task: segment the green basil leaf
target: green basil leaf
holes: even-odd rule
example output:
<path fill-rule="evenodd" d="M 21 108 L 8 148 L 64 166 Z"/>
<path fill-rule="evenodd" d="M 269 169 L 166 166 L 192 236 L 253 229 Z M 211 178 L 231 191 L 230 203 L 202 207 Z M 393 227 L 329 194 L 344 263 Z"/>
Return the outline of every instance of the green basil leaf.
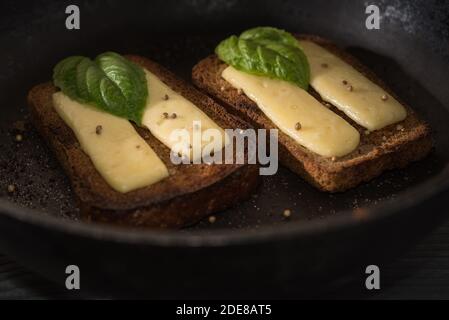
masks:
<path fill-rule="evenodd" d="M 252 74 L 279 79 L 293 83 L 304 89 L 307 89 L 310 81 L 310 68 L 306 57 L 300 47 L 298 42 L 291 34 L 279 29 L 268 27 L 260 27 L 248 30 L 242 33 L 239 37 L 235 36 L 230 37 L 219 44 L 216 49 L 216 53 L 220 59 L 239 70 Z"/>
<path fill-rule="evenodd" d="M 135 122 L 141 124 L 142 117 L 148 96 L 147 82 L 144 70 L 139 66 L 126 59 L 118 54 L 112 52 L 108 52 L 98 56 L 94 61 L 86 57 L 70 57 L 60 62 L 54 69 L 54 84 L 70 97 L 82 103 L 88 103 L 102 110 Z"/>
<path fill-rule="evenodd" d="M 235 66 L 241 64 L 243 59 L 239 49 L 238 47 L 238 43 L 239 39 L 237 36 L 233 35 L 232 36 L 222 41 L 217 47 L 215 51 L 220 58 L 222 57 L 226 57 L 226 62 L 231 65 Z"/>
<path fill-rule="evenodd" d="M 121 117 L 129 118 L 131 120 L 140 122 L 140 119 L 136 119 L 134 114 L 135 110 L 127 110 L 122 108 L 122 106 L 127 104 L 126 98 L 118 88 L 118 86 L 110 79 L 106 77 L 103 77 L 100 82 L 100 89 L 104 103 L 108 106 L 108 108 L 111 113 Z M 132 108 L 133 106 L 129 106 Z"/>
<path fill-rule="evenodd" d="M 88 101 L 90 100 L 90 96 L 88 88 L 86 78 L 87 69 L 95 65 L 94 64 L 92 60 L 88 58 L 83 58 L 78 64 L 76 68 L 77 75 L 76 76 L 76 83 L 78 90 L 79 98 L 80 98 L 84 101 Z"/>
<path fill-rule="evenodd" d="M 84 58 L 80 56 L 74 56 L 65 59 L 60 62 L 55 66 L 53 74 L 55 86 L 59 87 L 66 95 L 75 100 L 79 95 L 77 85 L 76 86 L 77 68 L 78 63 Z"/>
<path fill-rule="evenodd" d="M 257 40 L 261 43 L 268 41 L 282 44 L 295 47 L 299 47 L 299 43 L 295 37 L 286 31 L 271 27 L 259 27 L 250 29 L 243 32 L 240 36 L 241 39 L 250 40 Z"/>
<path fill-rule="evenodd" d="M 148 94 L 145 74 L 142 69 L 116 53 L 108 52 L 98 56 L 95 61 L 105 73 L 108 78 L 114 82 L 121 92 L 124 97 L 129 101 L 129 110 L 132 115 L 133 120 L 139 122 L 135 119 L 141 119 L 143 110 L 144 106 L 145 107 Z"/>
<path fill-rule="evenodd" d="M 105 75 L 104 71 L 94 63 L 92 61 L 92 65 L 86 70 L 86 82 L 89 95 L 94 105 L 101 109 L 117 116 L 126 118 L 133 121 L 133 115 L 130 111 L 128 102 L 115 83 Z M 126 108 L 122 107 L 126 105 Z"/>
<path fill-rule="evenodd" d="M 105 78 L 104 72 L 93 62 L 86 70 L 85 79 L 86 86 L 88 91 L 89 98 L 89 102 L 93 103 L 97 107 L 103 110 L 108 111 L 108 106 L 103 99 L 102 91 L 100 85 L 103 78 Z M 111 114 L 113 110 L 109 110 Z"/>

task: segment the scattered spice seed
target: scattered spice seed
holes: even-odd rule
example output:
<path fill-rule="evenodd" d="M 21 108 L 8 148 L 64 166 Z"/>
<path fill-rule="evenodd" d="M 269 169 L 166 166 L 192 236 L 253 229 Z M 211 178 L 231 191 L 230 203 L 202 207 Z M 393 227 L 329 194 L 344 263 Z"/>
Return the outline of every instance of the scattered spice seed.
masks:
<path fill-rule="evenodd" d="M 295 125 L 295 130 L 300 130 L 302 127 L 300 123 L 298 121 Z"/>
<path fill-rule="evenodd" d="M 95 131 L 97 135 L 101 135 L 103 128 L 101 125 L 99 125 L 97 126 Z"/>
<path fill-rule="evenodd" d="M 139 148 L 142 146 L 138 145 L 136 147 L 137 149 L 141 149 Z"/>
<path fill-rule="evenodd" d="M 354 86 L 350 85 L 348 86 L 347 87 L 348 92 L 349 91 L 353 91 L 353 87 Z"/>
<path fill-rule="evenodd" d="M 163 99 L 166 101 L 169 100 L 169 96 L 166 94 Z"/>
<path fill-rule="evenodd" d="M 23 141 L 23 136 L 21 134 L 17 134 L 15 137 L 15 139 L 18 143 L 19 142 Z"/>
<path fill-rule="evenodd" d="M 175 113 L 174 112 L 171 116 L 172 119 L 176 119 L 177 118 L 177 114 Z"/>
<path fill-rule="evenodd" d="M 10 194 L 11 193 L 15 192 L 16 188 L 15 186 L 11 184 L 12 185 L 8 185 L 7 190 Z"/>
<path fill-rule="evenodd" d="M 211 223 L 212 224 L 216 222 L 216 217 L 212 215 L 213 216 L 209 216 L 208 220 L 210 224 Z"/>
<path fill-rule="evenodd" d="M 169 116 L 170 115 L 166 112 L 164 112 L 163 115 L 163 117 L 167 119 Z"/>
<path fill-rule="evenodd" d="M 288 219 L 289 218 L 291 217 L 291 210 L 289 209 L 285 209 L 283 212 L 283 217 Z"/>
<path fill-rule="evenodd" d="M 382 100 L 383 101 L 389 100 L 388 99 L 388 97 L 385 93 L 384 96 L 383 94 L 381 98 Z"/>
<path fill-rule="evenodd" d="M 349 83 L 345 80 L 342 81 L 343 85 L 347 85 Z"/>
<path fill-rule="evenodd" d="M 324 68 L 328 68 L 328 64 L 327 63 L 323 63 L 320 65 Z"/>

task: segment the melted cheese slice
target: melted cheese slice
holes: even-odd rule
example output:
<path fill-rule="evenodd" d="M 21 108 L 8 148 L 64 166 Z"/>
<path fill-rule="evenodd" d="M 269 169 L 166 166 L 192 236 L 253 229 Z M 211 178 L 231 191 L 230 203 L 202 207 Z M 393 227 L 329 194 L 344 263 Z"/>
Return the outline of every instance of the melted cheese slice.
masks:
<path fill-rule="evenodd" d="M 406 118 L 407 114 L 405 108 L 395 99 L 387 94 L 382 88 L 375 84 L 347 63 L 322 47 L 309 41 L 299 41 L 302 48 L 308 59 L 311 70 L 311 79 L 310 84 L 320 95 L 322 99 L 334 105 L 341 110 L 358 124 L 372 131 L 384 128 L 386 126 L 401 121 Z M 348 91 L 348 86 L 352 86 L 352 91 Z M 348 84 L 343 84 L 344 80 Z M 381 99 L 385 95 L 386 99 Z"/>
<path fill-rule="evenodd" d="M 256 103 L 268 118 L 283 132 L 288 135 L 301 145 L 324 157 L 343 156 L 351 152 L 358 146 L 360 137 L 358 131 L 340 117 L 325 107 L 306 91 L 285 81 L 252 75 L 239 71 L 229 65 L 222 73 L 222 77 L 237 89 L 242 89 L 247 96 Z M 295 126 L 299 122 L 301 126 L 301 130 L 296 130 Z"/>
<path fill-rule="evenodd" d="M 124 193 L 156 183 L 169 175 L 167 168 L 152 149 L 136 131 L 129 121 L 95 109 L 87 105 L 81 104 L 71 99 L 59 91 L 53 95 L 53 104 L 56 111 L 65 122 L 74 132 L 84 152 L 89 156 L 95 167 L 100 174 L 112 188 L 120 192 Z M 101 125 L 101 134 L 96 134 L 96 128 Z"/>
<path fill-rule="evenodd" d="M 178 93 L 174 91 L 153 74 L 147 70 L 145 70 L 148 85 L 149 97 L 143 117 L 142 124 L 149 129 L 152 134 L 165 145 L 172 150 L 179 153 L 195 163 L 201 162 L 203 148 L 207 145 L 209 150 L 219 151 L 230 142 L 229 136 L 211 119 L 202 111 L 191 102 Z M 187 139 L 181 139 L 171 135 L 177 130 L 184 130 L 186 134 Z M 204 130 L 215 129 L 210 131 L 214 131 L 219 135 L 206 138 L 203 137 Z M 179 150 L 175 144 L 181 144 L 184 146 Z"/>

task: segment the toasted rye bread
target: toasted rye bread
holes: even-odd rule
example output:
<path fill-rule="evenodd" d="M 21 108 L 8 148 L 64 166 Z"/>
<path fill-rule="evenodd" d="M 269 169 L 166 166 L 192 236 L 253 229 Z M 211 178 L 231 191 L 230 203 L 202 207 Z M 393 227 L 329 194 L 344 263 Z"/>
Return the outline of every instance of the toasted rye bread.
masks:
<path fill-rule="evenodd" d="M 90 159 L 82 150 L 73 132 L 59 116 L 53 108 L 52 95 L 57 90 L 50 82 L 33 87 L 28 96 L 28 101 L 33 123 L 55 153 L 70 179 L 81 209 L 82 217 L 96 221 L 147 227 L 180 227 L 194 223 L 210 213 L 222 210 L 248 197 L 258 183 L 258 168 L 254 165 L 199 164 L 181 165 L 175 166 L 170 160 L 170 150 L 153 136 L 148 130 L 135 127 L 139 133 L 155 151 L 167 166 L 170 176 L 152 185 L 123 194 L 112 189 L 96 170 Z M 126 56 L 131 60 L 147 69 L 156 75 L 166 84 L 192 102 L 223 128 L 247 128 L 247 124 L 227 112 L 210 98 L 159 65 L 147 59 L 137 56 Z"/>
<path fill-rule="evenodd" d="M 419 160 L 428 154 L 432 147 L 431 133 L 429 127 L 424 121 L 420 120 L 414 111 L 395 96 L 377 76 L 353 57 L 330 42 L 317 36 L 305 35 L 296 35 L 298 39 L 310 40 L 326 48 L 350 64 L 397 99 L 406 107 L 407 117 L 403 121 L 373 132 L 367 135 L 365 129 L 358 125 L 335 107 L 326 103 L 320 98 L 319 94 L 310 87 L 309 92 L 325 105 L 345 119 L 360 132 L 361 140 L 358 148 L 348 155 L 333 160 L 316 154 L 301 146 L 283 132 L 279 131 L 279 157 L 281 163 L 321 190 L 332 192 L 344 191 L 379 175 L 386 170 L 402 167 L 413 161 Z M 221 73 L 228 66 L 215 55 L 211 55 L 198 63 L 193 69 L 192 78 L 195 85 L 217 99 L 232 113 L 251 123 L 255 127 L 268 129 L 276 127 L 268 117 L 244 94 L 240 93 L 221 77 Z"/>

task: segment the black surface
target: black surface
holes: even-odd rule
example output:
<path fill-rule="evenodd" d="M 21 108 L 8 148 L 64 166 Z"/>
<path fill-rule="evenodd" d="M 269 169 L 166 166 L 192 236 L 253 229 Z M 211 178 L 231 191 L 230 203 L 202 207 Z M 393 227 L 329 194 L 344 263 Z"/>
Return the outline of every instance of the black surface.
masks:
<path fill-rule="evenodd" d="M 410 250 L 390 263 L 380 266 L 381 275 L 380 290 L 369 291 L 365 289 L 363 279 L 339 286 L 335 289 L 320 293 L 316 298 L 327 299 L 449 299 L 449 221 L 447 221 L 432 232 Z M 69 291 L 48 281 L 13 262 L 8 257 L 0 255 L 0 299 L 84 299 L 88 298 L 103 299 L 108 299 L 117 297 L 109 294 L 93 296 L 83 290 L 83 283 L 81 279 L 81 291 Z M 295 292 L 286 292 L 284 296 L 295 298 Z M 127 294 L 132 296 L 131 292 L 123 292 L 121 296 L 125 298 Z M 363 275 L 363 270 L 358 271 Z M 257 295 L 250 298 L 256 299 Z"/>
<path fill-rule="evenodd" d="M 338 283 L 370 261 L 383 261 L 393 257 L 437 224 L 445 213 L 448 192 L 442 191 L 448 180 L 449 140 L 447 136 L 449 97 L 446 82 L 449 67 L 449 11 L 446 1 L 375 1 L 382 10 L 381 31 L 369 31 L 364 28 L 365 15 L 363 1 L 278 1 L 274 11 L 268 1 L 260 1 L 256 9 L 247 1 L 134 1 L 132 5 L 117 1 L 97 1 L 81 2 L 81 31 L 64 30 L 65 2 L 37 1 L 27 8 L 7 0 L 0 11 L 0 43 L 8 45 L 0 53 L 0 60 L 4 65 L 0 74 L 1 98 L 0 141 L 3 151 L 0 155 L 0 206 L 5 214 L 0 216 L 1 250 L 28 267 L 56 280 L 62 281 L 61 267 L 74 262 L 86 272 L 86 282 L 91 289 L 128 288 L 156 297 L 167 296 L 247 295 L 252 293 L 264 295 L 319 291 L 337 278 Z M 76 223 L 77 214 L 67 181 L 41 140 L 27 122 L 25 106 L 26 93 L 32 85 L 50 79 L 52 66 L 64 56 L 76 54 L 93 55 L 106 50 L 147 55 L 188 79 L 192 65 L 209 53 L 225 33 L 236 32 L 253 25 L 276 25 L 294 32 L 313 33 L 327 37 L 342 45 L 368 65 L 431 124 L 435 131 L 436 151 L 428 158 L 405 169 L 387 173 L 378 179 L 343 194 L 331 195 L 318 192 L 284 168 L 274 177 L 268 177 L 256 197 L 238 207 L 221 214 L 213 226 L 205 221 L 197 226 L 180 232 L 128 231 Z M 24 141 L 17 143 L 13 139 L 25 124 Z M 281 215 L 285 208 L 293 211 L 292 219 L 285 221 Z M 18 187 L 14 194 L 8 195 L 5 187 L 13 182 Z M 18 210 L 12 203 L 24 208 Z"/>

